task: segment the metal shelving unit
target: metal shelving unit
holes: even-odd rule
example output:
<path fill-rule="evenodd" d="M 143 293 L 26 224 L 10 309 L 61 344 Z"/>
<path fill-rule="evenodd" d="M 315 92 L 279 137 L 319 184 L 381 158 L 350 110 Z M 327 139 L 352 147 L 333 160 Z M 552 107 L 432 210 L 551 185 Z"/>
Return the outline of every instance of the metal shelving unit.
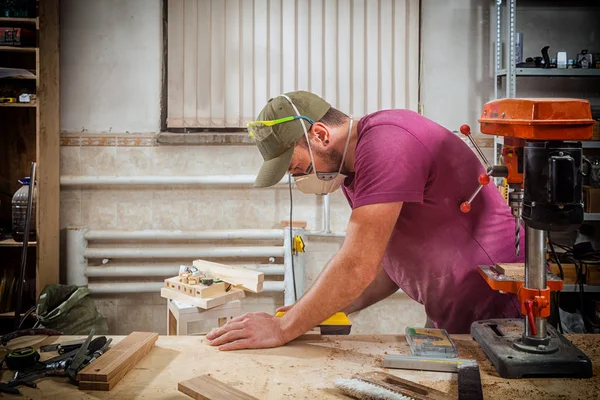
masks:
<path fill-rule="evenodd" d="M 561 293 L 568 292 L 579 292 L 580 290 L 580 285 L 574 284 L 564 284 Z M 583 292 L 586 293 L 600 293 L 600 285 L 590 285 L 584 284 L 583 287 Z"/>
<path fill-rule="evenodd" d="M 516 0 L 495 0 L 496 6 L 495 69 L 494 79 L 495 77 L 494 95 L 495 99 L 516 97 L 516 83 L 517 77 L 560 78 L 577 78 L 600 77 L 600 69 L 592 68 L 585 69 L 577 68 L 560 69 L 556 68 L 516 68 L 516 21 L 517 15 Z M 494 155 L 496 164 L 501 163 L 501 153 L 504 142 L 502 137 L 494 135 Z M 583 148 L 600 148 L 600 141 L 583 143 Z M 506 43 L 506 55 L 502 50 L 504 39 Z"/>

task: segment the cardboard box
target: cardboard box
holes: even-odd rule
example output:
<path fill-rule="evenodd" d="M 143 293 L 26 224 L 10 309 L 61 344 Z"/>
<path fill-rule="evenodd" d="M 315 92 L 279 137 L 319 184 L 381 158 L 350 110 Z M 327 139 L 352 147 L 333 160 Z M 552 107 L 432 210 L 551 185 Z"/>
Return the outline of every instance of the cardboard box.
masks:
<path fill-rule="evenodd" d="M 592 141 L 593 140 L 600 140 L 600 121 L 598 120 L 597 119 L 593 127 Z"/>
<path fill-rule="evenodd" d="M 600 266 L 595 265 L 593 266 L 588 266 L 587 270 L 586 279 L 586 283 L 589 285 L 600 285 Z"/>
<path fill-rule="evenodd" d="M 587 213 L 600 213 L 600 188 L 592 188 L 588 186 L 584 186 L 584 204 L 585 202 L 584 211 Z"/>

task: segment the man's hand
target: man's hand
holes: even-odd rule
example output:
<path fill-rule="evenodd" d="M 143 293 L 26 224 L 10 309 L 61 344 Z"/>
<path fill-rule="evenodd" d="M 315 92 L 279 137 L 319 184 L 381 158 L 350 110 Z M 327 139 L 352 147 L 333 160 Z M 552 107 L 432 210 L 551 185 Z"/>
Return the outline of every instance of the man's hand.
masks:
<path fill-rule="evenodd" d="M 282 346 L 285 342 L 281 325 L 281 318 L 272 316 L 266 313 L 249 313 L 234 318 L 222 327 L 214 329 L 206 336 L 211 346 L 219 346 L 218 350 L 237 350 L 251 348 L 268 348 Z"/>

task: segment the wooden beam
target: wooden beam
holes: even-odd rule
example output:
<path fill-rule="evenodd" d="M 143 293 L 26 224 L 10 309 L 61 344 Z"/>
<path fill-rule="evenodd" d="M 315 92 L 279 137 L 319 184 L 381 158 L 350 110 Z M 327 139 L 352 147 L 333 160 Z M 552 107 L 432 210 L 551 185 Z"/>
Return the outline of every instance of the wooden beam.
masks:
<path fill-rule="evenodd" d="M 182 303 L 198 307 L 205 309 L 209 309 L 236 300 L 238 300 L 245 297 L 244 291 L 236 288 L 232 288 L 227 292 L 223 293 L 211 298 L 192 297 L 173 289 L 163 287 L 161 290 L 161 297 L 181 302 Z"/>
<path fill-rule="evenodd" d="M 36 53 L 37 85 L 37 136 L 36 141 L 38 190 L 36 219 L 38 244 L 36 256 L 37 261 L 36 282 L 36 298 L 48 284 L 59 284 L 59 206 L 60 192 L 59 175 L 60 156 L 59 67 L 59 0 L 45 0 L 39 2 L 39 48 Z"/>
<path fill-rule="evenodd" d="M 230 386 L 225 383 L 214 378 L 208 375 L 203 375 L 184 381 L 178 383 L 178 390 L 196 400 L 258 400 L 258 399 Z"/>
<path fill-rule="evenodd" d="M 240 286 L 244 289 L 256 293 L 263 292 L 264 273 L 258 271 L 236 266 L 229 266 L 202 260 L 193 260 L 193 266 L 203 273 L 211 277 L 218 278 L 221 280 L 236 286 Z"/>
<path fill-rule="evenodd" d="M 151 351 L 158 337 L 158 333 L 146 332 L 133 332 L 118 343 L 95 361 L 87 366 L 78 373 L 77 378 L 79 381 L 91 382 L 101 382 L 105 385 L 98 385 L 84 384 L 82 388 L 81 382 L 80 383 L 80 389 L 87 388 L 93 390 L 110 390 L 119 381 L 147 354 Z"/>

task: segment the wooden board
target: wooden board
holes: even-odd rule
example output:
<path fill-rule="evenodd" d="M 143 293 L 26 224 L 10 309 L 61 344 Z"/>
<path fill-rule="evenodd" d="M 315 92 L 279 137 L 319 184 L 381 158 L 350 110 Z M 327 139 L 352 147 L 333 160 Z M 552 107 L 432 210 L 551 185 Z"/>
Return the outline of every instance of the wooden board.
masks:
<path fill-rule="evenodd" d="M 184 381 L 178 383 L 178 390 L 196 400 L 234 400 L 238 399 L 243 400 L 258 400 L 258 399 L 232 387 L 208 375 L 203 375 Z"/>
<path fill-rule="evenodd" d="M 256 293 L 263 291 L 264 273 L 254 270 L 247 269 L 243 267 L 233 266 L 229 266 L 222 264 L 215 263 L 203 260 L 193 260 L 193 266 L 206 275 L 216 278 L 236 286 L 240 286 L 244 289 Z"/>
<path fill-rule="evenodd" d="M 178 301 L 185 304 L 191 305 L 205 309 L 209 309 L 235 300 L 238 300 L 245 297 L 244 291 L 236 288 L 232 288 L 227 292 L 212 298 L 201 298 L 189 296 L 175 290 L 163 287 L 161 290 L 161 297 Z"/>
<path fill-rule="evenodd" d="M 226 283 L 224 282 L 213 283 L 213 284 L 209 286 L 201 284 L 192 285 L 183 283 L 179 281 L 179 276 L 165 279 L 165 287 L 174 290 L 178 291 L 189 296 L 201 298 L 209 298 L 214 297 L 220 294 L 225 293 L 226 287 Z"/>
<path fill-rule="evenodd" d="M 109 383 L 109 385 L 98 385 L 98 390 L 109 390 L 151 350 L 158 338 L 158 334 L 150 332 L 133 332 L 123 340 L 111 348 L 103 355 L 94 362 L 83 369 L 78 373 L 77 378 L 80 381 L 102 382 Z M 84 384 L 85 388 L 93 385 Z"/>
<path fill-rule="evenodd" d="M 59 224 L 60 176 L 59 172 L 60 158 L 59 65 L 59 0 L 46 0 L 39 3 L 39 49 L 37 59 L 37 135 L 36 145 L 37 151 L 37 174 L 38 188 L 37 221 L 38 230 L 36 298 L 47 285 L 59 283 Z"/>
<path fill-rule="evenodd" d="M 525 270 L 524 263 L 502 263 L 500 264 L 496 264 L 495 268 L 499 273 L 504 275 L 514 280 L 525 281 Z"/>

